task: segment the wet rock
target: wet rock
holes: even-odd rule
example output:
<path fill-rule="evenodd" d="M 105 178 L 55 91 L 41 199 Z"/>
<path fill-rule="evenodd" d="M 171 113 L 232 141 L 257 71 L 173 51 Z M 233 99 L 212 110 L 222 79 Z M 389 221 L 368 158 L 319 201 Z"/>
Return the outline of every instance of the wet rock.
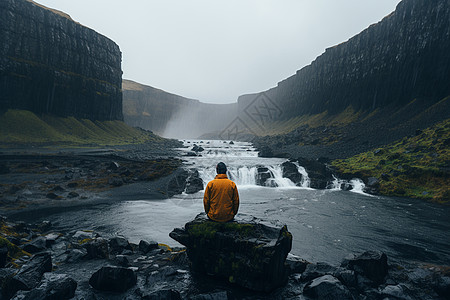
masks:
<path fill-rule="evenodd" d="M 95 237 L 95 233 L 91 231 L 87 231 L 79 230 L 80 231 L 76 231 L 76 233 L 71 237 L 74 239 L 78 241 L 89 239 L 93 239 Z"/>
<path fill-rule="evenodd" d="M 64 300 L 73 298 L 75 295 L 75 291 L 77 287 L 77 282 L 65 274 L 59 274 L 45 273 L 44 278 L 42 284 L 38 287 L 28 292 L 21 292 L 13 299 L 30 300 Z"/>
<path fill-rule="evenodd" d="M 118 162 L 112 161 L 111 161 L 108 166 L 109 171 L 110 170 L 113 170 L 114 171 L 119 169 L 120 168 L 120 164 Z"/>
<path fill-rule="evenodd" d="M 78 186 L 78 183 L 76 182 L 69 182 L 67 185 L 67 187 L 72 188 L 74 188 Z"/>
<path fill-rule="evenodd" d="M 26 244 L 22 247 L 24 251 L 31 253 L 37 253 L 45 250 L 46 248 L 46 238 L 42 236 L 40 236 Z"/>
<path fill-rule="evenodd" d="M 89 241 L 84 244 L 83 245 L 87 252 L 86 258 L 92 259 L 101 258 L 109 258 L 109 247 L 108 242 L 106 239 L 102 238 L 96 238 L 94 239 Z"/>
<path fill-rule="evenodd" d="M 190 150 L 196 152 L 200 152 L 204 151 L 204 148 L 195 144 L 194 144 L 193 148 Z"/>
<path fill-rule="evenodd" d="M 302 274 L 302 280 L 305 281 L 309 281 L 316 278 L 326 275 L 331 275 L 335 273 L 337 269 L 337 268 L 326 263 L 320 262 L 316 264 L 308 264 L 305 269 L 305 270 Z"/>
<path fill-rule="evenodd" d="M 339 268 L 334 274 L 335 277 L 339 279 L 342 283 L 348 287 L 357 287 L 358 284 L 357 277 L 354 271 L 345 269 Z"/>
<path fill-rule="evenodd" d="M 274 156 L 273 150 L 269 147 L 267 146 L 263 146 L 258 149 L 259 150 L 258 155 L 260 157 L 267 157 L 269 158 Z"/>
<path fill-rule="evenodd" d="M 32 257 L 30 261 L 20 269 L 18 273 L 11 278 L 11 280 L 7 281 L 4 289 L 4 293 L 10 297 L 20 290 L 28 291 L 38 286 L 45 272 L 50 272 L 52 268 L 52 261 L 50 253 L 39 253 Z"/>
<path fill-rule="evenodd" d="M 88 253 L 86 249 L 82 248 L 83 249 L 69 249 L 66 253 L 66 260 L 64 260 L 68 263 L 76 263 L 78 262 L 85 257 L 87 257 Z"/>
<path fill-rule="evenodd" d="M 116 187 L 122 186 L 124 183 L 123 179 L 118 177 L 113 177 L 109 179 L 108 182 L 109 185 Z"/>
<path fill-rule="evenodd" d="M 377 285 L 383 283 L 385 278 L 388 273 L 388 269 L 387 258 L 386 254 L 378 251 L 367 251 L 359 255 L 351 255 L 342 262 L 341 266 L 354 271 L 358 274 L 366 277 L 372 281 Z"/>
<path fill-rule="evenodd" d="M 69 193 L 67 197 L 70 198 L 76 198 L 80 196 L 77 192 L 72 191 L 70 192 Z"/>
<path fill-rule="evenodd" d="M 397 285 L 388 285 L 381 290 L 380 293 L 384 300 L 385 299 L 401 299 L 408 300 L 412 299 L 411 297 L 407 296 L 406 291 L 407 293 L 408 288 L 405 286 L 401 284 Z"/>
<path fill-rule="evenodd" d="M 129 266 L 129 262 L 128 258 L 124 255 L 116 255 L 115 260 L 117 264 L 123 267 L 127 267 Z"/>
<path fill-rule="evenodd" d="M 199 156 L 194 152 L 190 152 L 192 151 L 185 153 L 184 156 L 192 156 L 190 157 Z"/>
<path fill-rule="evenodd" d="M 191 297 L 190 300 L 224 300 L 233 299 L 232 297 L 231 299 L 226 291 L 217 291 L 219 292 L 215 292 L 206 294 L 202 294 Z"/>
<path fill-rule="evenodd" d="M 197 192 L 201 190 L 203 190 L 204 187 L 203 180 L 200 178 L 198 170 L 193 170 L 195 171 L 191 171 L 188 178 L 187 177 L 185 192 L 188 194 L 192 194 Z"/>
<path fill-rule="evenodd" d="M 286 260 L 286 264 L 288 265 L 289 269 L 289 273 L 292 274 L 299 273 L 303 273 L 306 269 L 306 268 L 310 263 L 303 259 L 302 259 L 299 257 L 289 254 Z"/>
<path fill-rule="evenodd" d="M 324 189 L 334 180 L 333 175 L 331 171 L 325 163 L 320 162 L 317 160 L 312 160 L 304 158 L 300 158 L 296 161 L 298 161 L 299 165 L 304 167 L 307 172 L 310 179 L 310 187 L 317 189 Z"/>
<path fill-rule="evenodd" d="M 4 268 L 6 264 L 8 254 L 8 250 L 6 246 L 1 248 L 0 249 L 0 268 Z"/>
<path fill-rule="evenodd" d="M 137 277 L 133 270 L 127 268 L 117 267 L 103 267 L 97 271 L 93 274 L 89 280 L 89 284 L 94 288 L 101 291 L 118 292 L 124 292 L 135 285 L 136 285 L 137 281 Z"/>
<path fill-rule="evenodd" d="M 64 188 L 59 185 L 55 186 L 52 190 L 52 191 L 57 192 L 64 192 L 65 190 Z"/>
<path fill-rule="evenodd" d="M 186 187 L 186 181 L 189 175 L 188 171 L 183 169 L 182 169 L 177 171 L 177 172 L 168 183 L 167 190 L 167 195 L 170 197 L 174 196 L 172 195 L 180 194 L 185 191 Z"/>
<path fill-rule="evenodd" d="M 271 186 L 272 184 L 270 180 L 270 178 L 272 178 L 274 177 L 271 171 L 266 167 L 258 167 L 257 169 L 257 173 L 256 184 L 262 186 Z"/>
<path fill-rule="evenodd" d="M 434 284 L 434 289 L 438 295 L 445 298 L 446 299 L 450 299 L 450 277 L 448 276 L 439 276 L 436 281 L 435 286 Z"/>
<path fill-rule="evenodd" d="M 125 250 L 133 250 L 127 239 L 123 237 L 117 236 L 110 239 L 109 242 L 110 253 L 115 254 L 120 254 Z"/>
<path fill-rule="evenodd" d="M 50 192 L 46 194 L 46 196 L 47 198 L 55 200 L 56 199 L 61 199 L 62 197 L 52 192 Z"/>
<path fill-rule="evenodd" d="M 283 163 L 282 162 L 281 168 L 282 166 L 282 176 L 286 178 L 288 178 L 294 183 L 298 186 L 301 182 L 302 178 L 302 174 L 300 174 L 297 167 L 294 163 L 287 161 Z"/>
<path fill-rule="evenodd" d="M 156 291 L 149 294 L 145 294 L 141 296 L 141 300 L 181 300 L 181 297 L 179 292 L 175 290 L 171 289 L 164 289 L 162 290 Z"/>
<path fill-rule="evenodd" d="M 288 270 L 284 263 L 292 245 L 292 236 L 287 230 L 287 226 L 277 225 L 277 226 L 266 224 L 262 221 L 242 214 L 237 217 L 234 222 L 220 223 L 211 221 L 207 218 L 205 213 L 200 213 L 193 221 L 186 223 L 184 229 L 176 228 L 169 235 L 174 239 L 187 247 L 187 254 L 194 270 L 203 274 L 210 274 L 222 278 L 228 281 L 256 291 L 270 291 L 284 284 L 287 280 Z"/>
<path fill-rule="evenodd" d="M 138 247 L 139 247 L 139 251 L 140 251 L 144 254 L 145 254 L 151 251 L 151 250 L 158 249 L 158 243 L 153 241 L 147 242 L 148 241 L 141 240 Z"/>
<path fill-rule="evenodd" d="M 325 275 L 315 279 L 307 285 L 305 287 L 303 291 L 305 296 L 307 296 L 313 299 L 354 299 L 349 290 L 336 278 L 331 275 Z"/>

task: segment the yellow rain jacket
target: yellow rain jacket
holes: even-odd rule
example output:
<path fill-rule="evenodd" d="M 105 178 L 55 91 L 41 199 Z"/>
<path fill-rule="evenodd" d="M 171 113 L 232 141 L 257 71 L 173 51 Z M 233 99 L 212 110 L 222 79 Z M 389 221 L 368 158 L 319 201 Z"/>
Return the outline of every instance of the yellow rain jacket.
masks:
<path fill-rule="evenodd" d="M 238 211 L 239 205 L 239 197 L 236 185 L 233 181 L 229 180 L 226 174 L 217 174 L 215 179 L 209 182 L 206 187 L 203 200 L 205 212 L 206 212 L 210 219 L 219 222 L 226 222 L 232 220 Z"/>

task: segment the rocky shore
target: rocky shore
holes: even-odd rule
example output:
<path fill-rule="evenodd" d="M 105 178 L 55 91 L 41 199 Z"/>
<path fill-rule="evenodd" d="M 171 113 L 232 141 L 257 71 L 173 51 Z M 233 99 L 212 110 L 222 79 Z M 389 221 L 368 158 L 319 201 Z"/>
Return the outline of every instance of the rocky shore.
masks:
<path fill-rule="evenodd" d="M 26 224 L 22 222 L 12 222 L 3 217 L 0 222 L 1 227 L 0 246 L 0 285 L 2 299 L 387 299 L 450 299 L 450 267 L 392 261 L 383 253 L 375 251 L 349 255 L 339 266 L 307 262 L 298 257 L 289 255 L 282 266 L 287 278 L 265 292 L 250 286 L 244 287 L 254 280 L 253 274 L 258 274 L 258 265 L 253 265 L 236 280 L 230 277 L 212 276 L 198 268 L 198 264 L 207 261 L 210 269 L 235 271 L 240 268 L 238 262 L 253 260 L 239 256 L 262 242 L 260 255 L 252 259 L 272 267 L 279 264 L 269 258 L 278 255 L 270 250 L 284 244 L 282 240 L 296 238 L 288 235 L 285 227 L 269 224 L 244 215 L 236 222 L 218 226 L 200 215 L 192 222 L 203 228 L 214 228 L 215 231 L 193 230 L 199 239 L 189 242 L 187 248 L 172 248 L 152 241 L 141 240 L 138 244 L 129 243 L 125 237 L 116 236 L 108 238 L 101 237 L 98 233 L 79 228 L 68 232 L 60 232 L 57 225 L 46 221 L 39 224 Z M 226 262 L 212 261 L 204 257 L 193 255 L 194 251 L 206 251 L 213 244 L 218 245 L 232 236 L 230 241 L 241 244 L 239 248 L 220 250 L 228 257 Z M 174 230 L 178 235 L 192 227 L 189 222 L 184 228 Z M 258 228 L 259 237 L 253 236 L 251 228 Z M 279 235 L 278 242 L 270 242 L 275 236 Z M 280 257 L 284 260 L 287 253 L 283 251 Z M 195 250 L 202 243 L 204 248 Z"/>

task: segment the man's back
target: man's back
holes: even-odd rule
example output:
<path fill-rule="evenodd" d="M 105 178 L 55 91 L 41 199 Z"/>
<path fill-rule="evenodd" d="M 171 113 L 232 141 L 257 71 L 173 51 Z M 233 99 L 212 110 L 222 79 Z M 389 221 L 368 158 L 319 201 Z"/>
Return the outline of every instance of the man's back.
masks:
<path fill-rule="evenodd" d="M 209 182 L 205 190 L 204 199 L 203 198 L 205 211 L 210 219 L 220 222 L 226 222 L 232 220 L 237 213 L 239 206 L 239 197 L 236 185 L 234 182 L 228 179 L 226 174 L 218 174 L 215 179 Z"/>

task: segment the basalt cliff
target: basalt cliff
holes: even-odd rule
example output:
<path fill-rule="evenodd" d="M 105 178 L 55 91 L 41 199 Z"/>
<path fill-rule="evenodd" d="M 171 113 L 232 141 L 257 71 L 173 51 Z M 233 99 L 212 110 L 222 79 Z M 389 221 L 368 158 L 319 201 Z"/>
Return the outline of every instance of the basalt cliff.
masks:
<path fill-rule="evenodd" d="M 117 44 L 100 34 L 73 21 L 67 14 L 44 7 L 30 0 L 1 0 L 0 5 L 0 91 L 0 110 L 15 109 L 29 110 L 39 114 L 50 114 L 63 117 L 68 116 L 93 120 L 122 120 L 122 91 L 121 53 Z"/>

